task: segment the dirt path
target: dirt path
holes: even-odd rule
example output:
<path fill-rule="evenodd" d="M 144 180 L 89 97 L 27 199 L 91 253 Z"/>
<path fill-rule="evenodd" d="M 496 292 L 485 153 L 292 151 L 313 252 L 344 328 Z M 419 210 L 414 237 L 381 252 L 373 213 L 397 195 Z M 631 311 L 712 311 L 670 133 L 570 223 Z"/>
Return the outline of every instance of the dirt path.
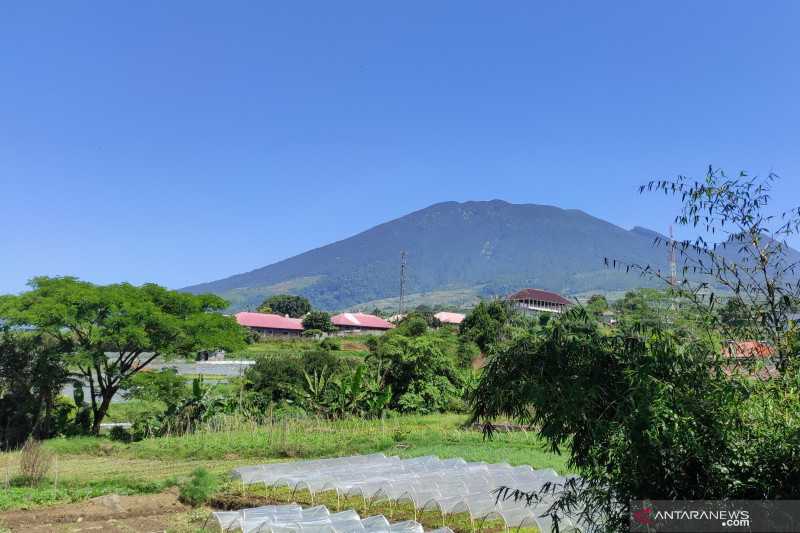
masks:
<path fill-rule="evenodd" d="M 12 511 L 0 513 L 0 527 L 15 532 L 82 532 L 86 531 L 107 532 L 162 532 L 175 527 L 177 514 L 186 513 L 190 510 L 180 503 L 173 491 L 159 494 L 131 496 L 108 495 L 73 504 L 55 506 L 23 511 Z"/>

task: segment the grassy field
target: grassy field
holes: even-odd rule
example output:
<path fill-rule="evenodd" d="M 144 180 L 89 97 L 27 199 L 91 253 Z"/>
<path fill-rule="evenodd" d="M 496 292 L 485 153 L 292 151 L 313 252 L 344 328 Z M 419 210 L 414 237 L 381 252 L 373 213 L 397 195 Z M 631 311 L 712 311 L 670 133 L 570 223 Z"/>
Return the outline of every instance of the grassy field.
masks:
<path fill-rule="evenodd" d="M 456 414 L 418 417 L 398 417 L 382 421 L 346 420 L 338 421 L 308 420 L 288 421 L 259 426 L 244 420 L 230 419 L 191 435 L 156 438 L 128 444 L 92 437 L 62 438 L 47 441 L 45 446 L 54 459 L 48 478 L 37 487 L 17 486 L 14 480 L 18 473 L 19 453 L 0 453 L 0 475 L 4 476 L 6 487 L 0 494 L 0 510 L 27 508 L 57 503 L 72 502 L 103 494 L 142 494 L 162 491 L 199 466 L 225 477 L 233 467 L 263 462 L 381 452 L 407 457 L 433 455 L 443 457 L 462 457 L 468 460 L 531 465 L 535 468 L 551 468 L 565 473 L 565 459 L 543 450 L 541 442 L 534 434 L 522 432 L 497 434 L 493 441 L 485 441 L 480 432 L 461 428 L 465 418 Z"/>
<path fill-rule="evenodd" d="M 311 338 L 301 337 L 277 337 L 271 338 L 267 337 L 262 341 L 248 345 L 245 349 L 225 355 L 227 359 L 256 359 L 260 357 L 277 356 L 298 356 L 303 352 L 317 348 L 319 341 Z M 351 356 L 364 357 L 369 353 L 364 341 L 364 336 L 346 336 L 344 337 L 336 337 L 341 346 L 340 354 L 344 356 Z"/>

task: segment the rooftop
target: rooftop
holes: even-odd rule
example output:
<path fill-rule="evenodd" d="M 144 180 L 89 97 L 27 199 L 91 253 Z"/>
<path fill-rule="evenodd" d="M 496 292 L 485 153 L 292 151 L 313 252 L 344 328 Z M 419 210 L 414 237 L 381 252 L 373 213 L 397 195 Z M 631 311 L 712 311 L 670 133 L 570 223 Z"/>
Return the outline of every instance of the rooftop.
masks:
<path fill-rule="evenodd" d="M 355 327 L 359 327 L 375 329 L 390 329 L 394 327 L 394 325 L 387 321 L 377 316 L 363 313 L 341 313 L 331 317 L 331 322 L 336 326 Z"/>
<path fill-rule="evenodd" d="M 506 297 L 509 300 L 536 300 L 563 305 L 569 305 L 572 303 L 560 295 L 556 293 L 551 292 L 538 289 L 527 288 L 521 290 Z"/>
<path fill-rule="evenodd" d="M 302 319 L 291 318 L 274 314 L 270 314 L 250 312 L 241 312 L 234 315 L 237 321 L 241 326 L 274 329 L 302 331 L 304 329 L 302 323 Z"/>

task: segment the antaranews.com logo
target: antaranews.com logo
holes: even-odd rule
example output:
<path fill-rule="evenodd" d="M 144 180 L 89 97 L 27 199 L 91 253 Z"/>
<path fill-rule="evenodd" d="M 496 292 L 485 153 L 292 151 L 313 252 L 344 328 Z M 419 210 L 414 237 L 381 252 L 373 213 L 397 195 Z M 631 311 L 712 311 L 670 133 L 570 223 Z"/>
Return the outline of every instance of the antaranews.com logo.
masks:
<path fill-rule="evenodd" d="M 664 532 L 733 532 L 738 531 L 757 532 L 800 532 L 800 501 L 701 500 L 695 501 L 660 500 L 632 500 L 631 505 L 631 514 L 630 519 L 631 531 Z"/>

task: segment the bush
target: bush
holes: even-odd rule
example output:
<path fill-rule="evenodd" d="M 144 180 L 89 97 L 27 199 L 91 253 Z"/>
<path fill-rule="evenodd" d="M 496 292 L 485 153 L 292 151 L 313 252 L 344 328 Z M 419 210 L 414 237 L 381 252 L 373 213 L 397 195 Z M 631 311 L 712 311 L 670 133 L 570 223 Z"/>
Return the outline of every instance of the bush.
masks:
<path fill-rule="evenodd" d="M 135 374 L 124 382 L 122 386 L 125 391 L 124 395 L 126 399 L 153 400 L 161 401 L 168 405 L 177 403 L 188 397 L 189 392 L 185 378 L 179 375 L 175 368 L 164 368 L 158 371 L 143 371 Z"/>
<path fill-rule="evenodd" d="M 302 322 L 303 326 L 306 330 L 319 330 L 325 332 L 330 332 L 335 329 L 331 322 L 330 316 L 328 313 L 321 311 L 312 311 L 304 317 Z"/>
<path fill-rule="evenodd" d="M 332 337 L 328 337 L 320 341 L 320 348 L 331 351 L 341 351 L 341 344 L 340 340 Z"/>
<path fill-rule="evenodd" d="M 451 398 L 457 394 L 457 389 L 460 385 L 460 379 L 455 370 L 456 364 L 453 358 L 448 356 L 443 348 L 443 341 L 433 332 L 415 337 L 405 336 L 396 331 L 385 335 L 371 345 L 371 351 L 368 361 L 372 366 L 382 376 L 383 384 L 391 388 L 393 396 L 389 407 L 405 412 L 431 413 L 445 410 Z"/>
<path fill-rule="evenodd" d="M 28 438 L 22 448 L 20 458 L 20 477 L 26 483 L 32 486 L 38 485 L 46 476 L 52 464 L 52 456 L 42 448 L 40 441 L 36 440 L 32 438 Z"/>
<path fill-rule="evenodd" d="M 800 497 L 800 465 L 796 455 L 800 445 L 800 401 L 796 385 L 781 385 L 786 376 L 763 383 L 743 375 L 730 375 L 720 358 L 720 347 L 708 336 L 694 337 L 669 325 L 621 327 L 607 333 L 584 309 L 572 309 L 545 330 L 538 330 L 502 346 L 490 358 L 475 395 L 474 420 L 488 421 L 502 415 L 536 427 L 554 451 L 568 447 L 570 468 L 576 468 L 583 481 L 569 486 L 556 507 L 563 510 L 578 501 L 609 530 L 624 530 L 629 520 L 628 502 L 632 499 L 795 499 Z"/>
<path fill-rule="evenodd" d="M 217 478 L 205 469 L 201 467 L 193 471 L 189 479 L 179 484 L 179 493 L 181 501 L 193 506 L 198 506 L 206 503 L 217 490 L 219 485 Z"/>

